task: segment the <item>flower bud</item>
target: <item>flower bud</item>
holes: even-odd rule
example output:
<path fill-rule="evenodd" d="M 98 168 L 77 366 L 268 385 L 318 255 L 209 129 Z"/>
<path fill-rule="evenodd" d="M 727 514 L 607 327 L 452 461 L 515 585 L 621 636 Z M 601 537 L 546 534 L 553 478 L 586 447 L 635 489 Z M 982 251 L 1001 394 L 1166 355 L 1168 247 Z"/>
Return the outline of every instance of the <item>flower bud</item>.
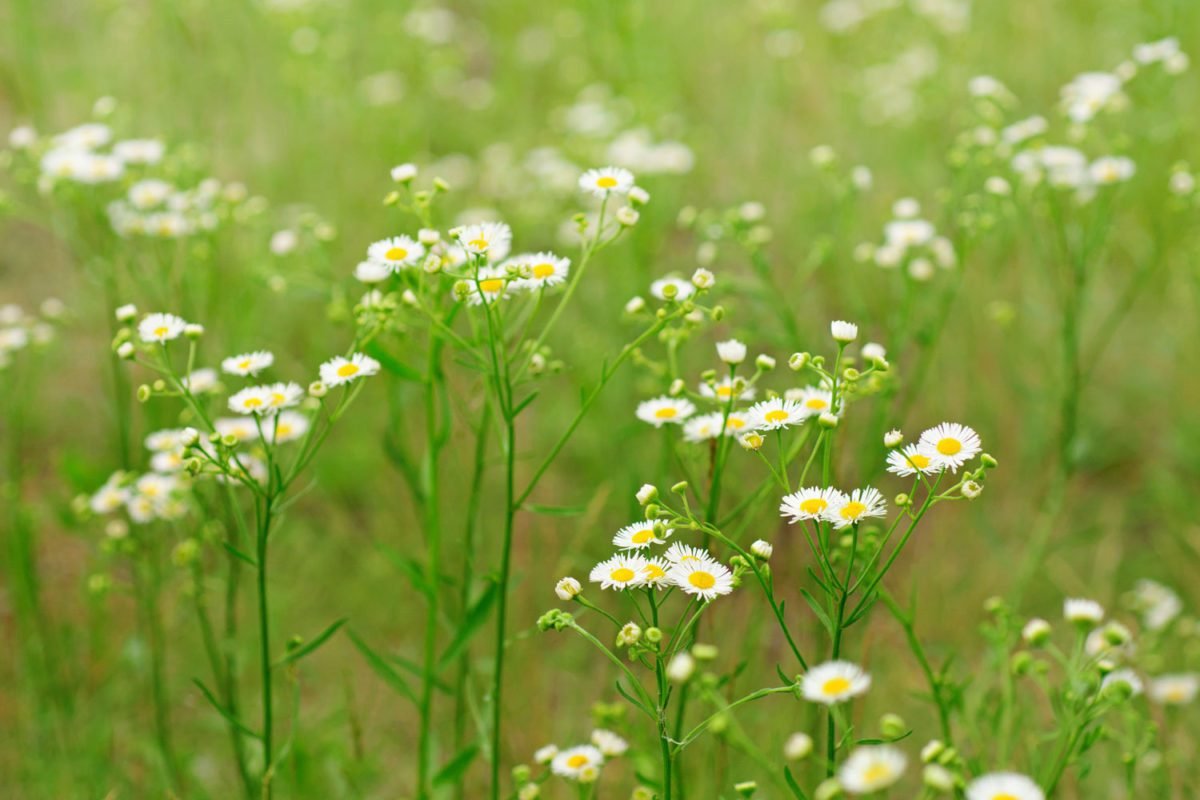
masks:
<path fill-rule="evenodd" d="M 811 362 L 811 355 L 806 352 L 798 352 L 791 355 L 788 362 L 789 368 L 795 371 L 799 371 L 805 368 Z"/>
<path fill-rule="evenodd" d="M 136 317 L 138 312 L 136 306 L 132 304 L 126 304 L 119 307 L 115 310 L 115 316 L 118 322 L 125 323 L 133 321 Z"/>
<path fill-rule="evenodd" d="M 829 778 L 819 784 L 814 793 L 814 800 L 834 800 L 839 797 L 843 796 L 843 788 L 839 781 L 835 778 Z"/>
<path fill-rule="evenodd" d="M 650 200 L 650 195 L 644 188 L 634 185 L 627 194 L 629 200 L 632 205 L 639 206 L 646 205 Z"/>
<path fill-rule="evenodd" d="M 738 782 L 734 786 L 735 791 L 740 797 L 747 798 L 751 798 L 757 791 L 757 783 L 753 781 Z"/>
<path fill-rule="evenodd" d="M 756 359 L 756 367 L 762 371 L 768 371 L 773 370 L 776 366 L 776 360 L 771 356 L 764 354 L 759 354 Z"/>
<path fill-rule="evenodd" d="M 136 397 L 139 403 L 146 403 L 151 397 L 152 391 L 150 386 L 143 384 L 136 389 Z"/>
<path fill-rule="evenodd" d="M 922 773 L 922 780 L 927 787 L 939 792 L 951 792 L 954 788 L 954 776 L 949 770 L 942 766 L 935 764 L 927 764 Z"/>
<path fill-rule="evenodd" d="M 831 322 L 830 328 L 831 334 L 835 341 L 844 344 L 854 341 L 858 335 L 858 329 L 857 325 L 844 321 L 839 320 Z"/>
<path fill-rule="evenodd" d="M 713 274 L 710 270 L 703 268 L 699 268 L 692 274 L 691 283 L 699 289 L 707 289 L 712 287 L 715 282 L 715 278 Z"/>
<path fill-rule="evenodd" d="M 328 387 L 322 381 L 313 381 L 308 388 L 308 393 L 310 397 L 317 398 L 323 398 L 328 392 Z"/>
<path fill-rule="evenodd" d="M 392 180 L 398 183 L 406 184 L 412 181 L 418 175 L 418 169 L 416 165 L 411 163 L 405 163 L 393 167 L 390 172 Z"/>
<path fill-rule="evenodd" d="M 658 498 L 658 490 L 653 484 L 643 484 L 636 494 L 636 498 L 640 506 L 645 506 Z"/>
<path fill-rule="evenodd" d="M 801 732 L 790 734 L 783 747 L 783 753 L 786 760 L 793 761 L 802 760 L 812 753 L 814 746 L 813 740 L 808 734 Z"/>
<path fill-rule="evenodd" d="M 833 429 L 837 427 L 839 423 L 839 417 L 831 412 L 823 412 L 818 418 L 818 422 L 821 427 L 827 429 Z"/>
<path fill-rule="evenodd" d="M 718 655 L 718 649 L 715 645 L 698 643 L 692 647 L 691 653 L 697 660 L 704 661 L 710 661 L 715 660 Z"/>
<path fill-rule="evenodd" d="M 690 680 L 696 668 L 696 662 L 693 656 L 686 652 L 680 652 L 675 655 L 667 665 L 666 674 L 669 679 L 676 683 L 683 683 Z"/>
<path fill-rule="evenodd" d="M 904 720 L 899 716 L 892 713 L 884 715 L 880 721 L 880 727 L 884 737 L 891 740 L 896 740 L 905 736 L 909 730 Z"/>
<path fill-rule="evenodd" d="M 630 206 L 626 206 L 618 210 L 615 215 L 618 223 L 625 227 L 631 227 L 637 224 L 640 216 L 637 210 Z"/>
<path fill-rule="evenodd" d="M 129 360 L 133 358 L 135 354 L 135 348 L 133 344 L 127 341 L 122 343 L 117 347 L 116 352 L 119 357 L 125 360 Z"/>
<path fill-rule="evenodd" d="M 924 746 L 920 752 L 920 757 L 923 762 L 930 763 L 935 762 L 945 750 L 945 745 L 941 740 L 935 739 L 930 741 Z"/>
<path fill-rule="evenodd" d="M 758 558 L 765 561 L 770 559 L 773 553 L 773 546 L 768 542 L 760 539 L 755 541 L 751 546 L 750 552 Z"/>
<path fill-rule="evenodd" d="M 559 599 L 565 601 L 569 601 L 582 592 L 582 587 L 579 581 L 572 577 L 564 577 L 558 581 L 555 587 L 555 592 Z"/>
<path fill-rule="evenodd" d="M 969 480 L 964 482 L 961 488 L 961 492 L 964 497 L 968 499 L 975 499 L 979 497 L 983 490 L 983 486 L 974 481 Z"/>
<path fill-rule="evenodd" d="M 204 328 L 202 325 L 195 323 L 190 323 L 184 326 L 184 336 L 193 340 L 199 339 L 204 333 Z"/>
<path fill-rule="evenodd" d="M 904 438 L 903 434 L 899 429 L 894 429 L 884 434 L 884 441 L 885 447 L 892 448 L 899 446 L 903 442 Z"/>
<path fill-rule="evenodd" d="M 738 438 L 739 443 L 745 450 L 752 451 L 757 451 L 764 445 L 765 439 L 761 434 L 755 431 L 751 431 L 744 434 Z"/>
<path fill-rule="evenodd" d="M 1052 631 L 1050 623 L 1043 619 L 1039 618 L 1033 618 L 1026 623 L 1022 630 L 1022 637 L 1025 642 L 1031 646 L 1036 647 L 1040 647 L 1045 645 L 1049 641 Z"/>
<path fill-rule="evenodd" d="M 722 362 L 731 365 L 736 365 L 741 363 L 745 360 L 747 350 L 746 345 L 735 339 L 717 343 L 716 347 L 718 356 Z"/>
<path fill-rule="evenodd" d="M 636 644 L 641 639 L 642 631 L 640 627 L 634 622 L 630 621 L 623 626 L 619 632 L 616 639 L 616 646 L 620 646 Z"/>
<path fill-rule="evenodd" d="M 636 296 L 627 301 L 624 307 L 625 314 L 635 314 L 645 309 L 646 305 L 646 301 L 641 296 Z"/>

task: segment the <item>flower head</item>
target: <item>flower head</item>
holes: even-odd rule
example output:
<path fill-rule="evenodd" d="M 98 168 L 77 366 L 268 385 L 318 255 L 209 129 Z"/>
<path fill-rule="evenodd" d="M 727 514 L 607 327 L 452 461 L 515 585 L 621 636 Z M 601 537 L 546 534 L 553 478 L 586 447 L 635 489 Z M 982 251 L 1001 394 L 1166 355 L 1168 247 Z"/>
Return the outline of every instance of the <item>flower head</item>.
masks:
<path fill-rule="evenodd" d="M 944 467 L 935 461 L 934 457 L 928 452 L 928 448 L 924 447 L 918 443 L 912 443 L 900 450 L 892 450 L 887 457 L 887 471 L 901 477 L 907 477 L 918 473 L 925 474 L 934 474 L 942 471 Z"/>
<path fill-rule="evenodd" d="M 804 422 L 809 415 L 798 401 L 779 398 L 774 398 L 755 404 L 749 411 L 752 426 L 758 430 L 771 430 L 784 429 Z"/>
<path fill-rule="evenodd" d="M 943 469 L 949 469 L 954 472 L 981 452 L 981 444 L 979 436 L 973 429 L 957 423 L 943 423 L 922 433 L 919 443 L 935 465 Z"/>
<path fill-rule="evenodd" d="M 319 372 L 321 382 L 329 387 L 333 387 L 350 383 L 360 378 L 376 375 L 380 368 L 380 363 L 374 359 L 361 353 L 354 353 L 348 358 L 337 356 L 321 365 Z"/>
<path fill-rule="evenodd" d="M 1045 800 L 1045 794 L 1032 779 L 1019 773 L 1003 772 L 982 775 L 971 782 L 966 788 L 967 800 Z"/>
<path fill-rule="evenodd" d="M 638 549 L 647 548 L 653 544 L 662 544 L 663 540 L 656 536 L 653 523 L 648 520 L 623 527 L 613 536 L 613 545 L 621 549 Z"/>
<path fill-rule="evenodd" d="M 640 557 L 622 554 L 617 554 L 593 567 L 589 575 L 589 580 L 594 583 L 600 583 L 602 589 L 624 589 L 641 585 L 644 580 L 644 568 L 645 560 Z"/>
<path fill-rule="evenodd" d="M 369 246 L 367 252 L 367 260 L 393 273 L 416 265 L 425 254 L 425 247 L 409 236 L 402 235 L 377 241 Z"/>
<path fill-rule="evenodd" d="M 587 775 L 589 768 L 596 769 L 604 764 L 604 756 L 598 748 L 592 745 L 582 745 L 563 750 L 556 755 L 551 762 L 551 769 L 556 775 L 573 780 L 579 780 Z"/>
<path fill-rule="evenodd" d="M 857 747 L 844 762 L 838 773 L 838 777 L 847 792 L 853 794 L 871 794 L 882 790 L 896 783 L 902 775 L 907 764 L 907 758 L 898 748 L 888 745 L 872 745 Z"/>
<path fill-rule="evenodd" d="M 587 170 L 579 179 L 579 186 L 582 191 L 589 192 L 598 198 L 607 197 L 610 193 L 621 194 L 627 194 L 634 185 L 634 175 L 629 171 L 619 167 L 609 166 L 601 168 Z"/>
<path fill-rule="evenodd" d="M 812 667 L 802 678 L 801 690 L 805 698 L 812 702 L 828 705 L 837 704 L 863 694 L 870 688 L 871 678 L 861 667 L 849 661 L 829 661 Z"/>
<path fill-rule="evenodd" d="M 709 601 L 731 592 L 733 588 L 733 575 L 726 566 L 710 558 L 682 560 L 673 565 L 668 573 L 669 582 L 686 593 Z"/>
<path fill-rule="evenodd" d="M 157 342 L 161 343 L 178 338 L 183 332 L 187 325 L 186 321 L 175 315 L 164 313 L 153 313 L 144 318 L 138 326 L 139 336 L 143 342 Z"/>
<path fill-rule="evenodd" d="M 658 427 L 669 423 L 676 424 L 681 423 L 695 412 L 695 406 L 688 400 L 663 395 L 640 403 L 637 408 L 636 415 L 641 420 Z"/>
<path fill-rule="evenodd" d="M 782 498 L 780 508 L 781 516 L 789 518 L 792 524 L 803 520 L 814 520 L 821 519 L 828 510 L 843 503 L 845 496 L 837 490 L 832 488 L 807 487 Z"/>
<path fill-rule="evenodd" d="M 254 376 L 263 370 L 269 368 L 274 362 L 274 355 L 267 351 L 257 351 L 233 356 L 223 359 L 221 365 L 222 371 L 227 374 L 243 376 Z"/>
<path fill-rule="evenodd" d="M 886 502 L 878 490 L 869 487 L 864 489 L 856 489 L 849 496 L 843 495 L 823 513 L 823 518 L 833 524 L 834 528 L 840 529 L 859 523 L 865 519 L 873 517 L 883 517 L 886 513 Z"/>

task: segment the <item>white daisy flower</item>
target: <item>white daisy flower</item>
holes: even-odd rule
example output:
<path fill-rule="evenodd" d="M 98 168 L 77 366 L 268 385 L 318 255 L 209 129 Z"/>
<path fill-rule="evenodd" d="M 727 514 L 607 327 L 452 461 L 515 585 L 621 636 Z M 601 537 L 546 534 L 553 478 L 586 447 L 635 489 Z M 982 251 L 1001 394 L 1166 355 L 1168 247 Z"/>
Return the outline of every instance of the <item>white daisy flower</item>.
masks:
<path fill-rule="evenodd" d="M 634 185 L 634 175 L 626 169 L 611 166 L 601 168 L 588 170 L 579 179 L 579 186 L 582 191 L 591 193 L 598 198 L 604 198 L 610 193 L 627 194 Z"/>
<path fill-rule="evenodd" d="M 646 561 L 641 557 L 624 554 L 617 554 L 593 567 L 589 575 L 589 580 L 594 583 L 600 583 L 602 589 L 624 589 L 641 585 L 644 577 L 643 571 Z"/>
<path fill-rule="evenodd" d="M 790 390 L 785 393 L 785 399 L 798 403 L 806 416 L 816 416 L 831 411 L 833 399 L 831 391 L 817 387 L 807 387 L 799 390 Z"/>
<path fill-rule="evenodd" d="M 799 490 L 782 498 L 780 509 L 781 516 L 790 519 L 791 524 L 804 520 L 819 520 L 830 509 L 842 505 L 847 499 L 845 495 L 836 489 L 830 488 L 807 487 Z"/>
<path fill-rule="evenodd" d="M 981 444 L 979 436 L 973 429 L 957 423 L 943 423 L 922 433 L 919 442 L 937 465 L 943 468 L 947 468 L 954 472 L 981 452 Z"/>
<path fill-rule="evenodd" d="M 134 139 L 117 142 L 113 147 L 113 155 L 127 164 L 156 164 L 162 159 L 165 152 L 165 145 L 160 140 L 152 139 Z"/>
<path fill-rule="evenodd" d="M 535 763 L 544 765 L 550 763 L 555 756 L 559 753 L 558 746 L 551 744 L 541 747 L 535 751 L 533 758 Z"/>
<path fill-rule="evenodd" d="M 374 261 L 368 260 L 361 262 L 355 267 L 354 274 L 355 279 L 366 284 L 373 284 L 381 282 L 387 279 L 394 273 L 390 266 Z"/>
<path fill-rule="evenodd" d="M 550 252 L 540 252 L 533 254 L 520 255 L 509 260 L 504 267 L 515 266 L 520 268 L 522 273 L 529 275 L 517 282 L 519 287 L 530 290 L 558 285 L 566 281 L 569 273 L 570 259 L 558 256 Z"/>
<path fill-rule="evenodd" d="M 858 329 L 857 325 L 846 321 L 837 320 L 831 322 L 830 327 L 831 334 L 835 341 L 843 343 L 848 343 L 854 341 L 858 335 Z M 891 223 L 894 225 L 900 223 Z"/>
<path fill-rule="evenodd" d="M 169 473 L 181 471 L 184 466 L 183 452 L 180 448 L 179 450 L 154 453 L 150 460 L 151 469 L 155 472 L 160 473 Z"/>
<path fill-rule="evenodd" d="M 903 752 L 894 746 L 886 745 L 860 746 L 853 750 L 838 772 L 838 777 L 844 789 L 851 794 L 870 794 L 881 791 L 897 782 L 902 775 L 907 764 L 907 759 Z"/>
<path fill-rule="evenodd" d="M 408 236 L 402 235 L 378 241 L 369 246 L 367 252 L 367 260 L 386 267 L 392 272 L 398 272 L 416 264 L 425 255 L 425 248 L 420 243 Z"/>
<path fill-rule="evenodd" d="M 681 398 L 673 398 L 665 395 L 645 401 L 638 405 L 636 412 L 637 417 L 643 421 L 658 427 L 668 423 L 676 424 L 681 423 L 695 412 L 695 406 L 688 400 Z"/>
<path fill-rule="evenodd" d="M 824 512 L 823 518 L 833 524 L 834 528 L 841 529 L 859 523 L 865 519 L 873 517 L 884 517 L 886 513 L 886 503 L 881 493 L 876 489 L 869 487 L 864 489 L 854 489 L 849 496 L 843 495 L 839 502 L 833 505 Z"/>
<path fill-rule="evenodd" d="M 376 375 L 380 368 L 379 362 L 372 358 L 360 353 L 353 353 L 349 359 L 339 356 L 335 357 L 321 365 L 319 372 L 321 382 L 329 387 L 333 387 L 349 383 L 360 378 Z"/>
<path fill-rule="evenodd" d="M 299 384 L 292 382 L 285 383 L 281 382 L 262 387 L 266 390 L 270 409 L 272 412 L 297 405 L 304 396 L 304 391 Z"/>
<path fill-rule="evenodd" d="M 310 427 L 310 422 L 308 417 L 302 413 L 288 410 L 278 415 L 272 427 L 268 430 L 268 434 L 276 444 L 290 442 L 301 438 L 307 433 Z"/>
<path fill-rule="evenodd" d="M 668 581 L 688 594 L 700 597 L 708 602 L 722 595 L 729 594 L 733 588 L 733 575 L 726 566 L 712 559 L 701 559 L 699 560 L 684 560 L 672 566 L 668 573 Z"/>
<path fill-rule="evenodd" d="M 188 375 L 181 379 L 182 386 L 193 394 L 202 394 L 215 391 L 218 385 L 218 376 L 216 371 L 210 368 L 201 368 L 193 371 Z"/>
<path fill-rule="evenodd" d="M 225 358 L 221 364 L 222 371 L 227 374 L 243 376 L 256 376 L 259 372 L 272 366 L 274 362 L 274 357 L 272 353 L 267 351 L 256 351 Z"/>
<path fill-rule="evenodd" d="M 668 277 L 652 281 L 649 290 L 651 295 L 660 300 L 682 301 L 691 297 L 696 291 L 694 286 L 691 282 L 675 277 Z M 674 292 L 667 292 L 669 286 Z M 672 295 L 668 298 L 668 293 Z"/>
<path fill-rule="evenodd" d="M 466 299 L 468 305 L 477 306 L 485 303 L 490 304 L 507 296 L 516 283 L 508 278 L 508 274 L 505 269 L 484 267 L 478 270 L 475 281 L 469 282 L 470 286 Z"/>
<path fill-rule="evenodd" d="M 175 450 L 180 448 L 182 444 L 182 429 L 166 429 L 152 432 L 145 437 L 144 444 L 147 449 L 156 452 L 166 452 Z"/>
<path fill-rule="evenodd" d="M 591 743 L 600 750 L 604 758 L 613 758 L 623 755 L 629 748 L 628 742 L 617 734 L 604 729 L 595 729 L 591 735 Z"/>
<path fill-rule="evenodd" d="M 498 261 L 507 256 L 511 245 L 512 232 L 508 225 L 500 222 L 484 222 L 465 226 L 457 230 L 458 241 L 466 252 L 477 255 L 482 255 L 493 261 Z"/>
<path fill-rule="evenodd" d="M 116 473 L 110 477 L 106 483 L 91 496 L 88 505 L 93 512 L 99 514 L 107 514 L 115 512 L 127 502 L 131 494 L 128 488 L 121 485 L 123 478 L 122 473 Z"/>
<path fill-rule="evenodd" d="M 801 692 L 808 701 L 827 705 L 834 705 L 864 694 L 870 688 L 871 678 L 861 667 L 849 661 L 828 661 L 810 668 L 801 680 Z"/>
<path fill-rule="evenodd" d="M 716 343 L 716 348 L 719 359 L 726 364 L 735 365 L 742 363 L 746 357 L 747 349 L 746 345 L 740 341 L 735 339 Z"/>
<path fill-rule="evenodd" d="M 672 564 L 663 557 L 650 557 L 644 559 L 642 570 L 642 584 L 662 589 L 669 584 L 669 571 Z"/>
<path fill-rule="evenodd" d="M 228 407 L 236 413 L 247 414 L 256 414 L 260 415 L 273 413 L 271 393 L 268 387 L 262 386 L 252 386 L 241 390 L 229 398 Z"/>
<path fill-rule="evenodd" d="M 583 745 L 566 749 L 558 753 L 551 762 L 551 769 L 556 775 L 573 780 L 579 780 L 587 775 L 588 769 L 596 769 L 604 764 L 604 756 L 598 748 L 592 745 Z"/>
<path fill-rule="evenodd" d="M 1133 161 L 1126 157 L 1106 156 L 1097 159 L 1088 166 L 1088 174 L 1094 183 L 1100 185 L 1110 185 L 1127 181 L 1135 174 L 1135 166 Z"/>
<path fill-rule="evenodd" d="M 905 477 L 917 474 L 932 474 L 941 472 L 944 467 L 937 463 L 925 447 L 917 443 L 912 443 L 902 449 L 892 450 L 887 457 L 887 471 L 901 477 Z"/>
<path fill-rule="evenodd" d="M 147 210 L 158 207 L 167 201 L 174 191 L 174 186 L 164 181 L 156 179 L 148 179 L 134 183 L 129 189 L 127 195 L 131 204 L 139 210 Z"/>
<path fill-rule="evenodd" d="M 712 385 L 706 382 L 699 385 L 699 394 L 704 397 L 726 402 L 732 397 L 735 391 L 734 379 L 728 375 Z M 743 384 L 743 388 L 738 394 L 737 399 L 748 401 L 755 397 L 755 388 Z"/>
<path fill-rule="evenodd" d="M 758 430 L 768 430 L 785 429 L 791 426 L 800 424 L 809 416 L 799 402 L 780 398 L 774 398 L 756 404 L 748 411 L 752 427 Z"/>
<path fill-rule="evenodd" d="M 1098 624 L 1103 620 L 1105 612 L 1103 607 L 1097 602 L 1089 599 L 1075 598 L 1069 598 L 1064 601 L 1064 618 L 1073 623 L 1085 623 Z"/>
<path fill-rule="evenodd" d="M 1045 800 L 1045 795 L 1039 786 L 1030 778 L 1018 773 L 1003 772 L 981 775 L 966 786 L 966 795 L 969 800 Z"/>
<path fill-rule="evenodd" d="M 712 559 L 711 555 L 703 549 L 676 542 L 674 543 L 665 551 L 664 556 L 667 562 L 673 565 L 693 561 L 707 561 Z"/>
<path fill-rule="evenodd" d="M 242 418 L 232 418 L 226 417 L 216 419 L 213 423 L 214 428 L 222 438 L 231 436 L 239 442 L 244 442 L 256 439 L 258 435 L 257 427 L 249 420 Z"/>
<path fill-rule="evenodd" d="M 661 544 L 665 541 L 655 536 L 653 523 L 646 521 L 622 527 L 613 537 L 613 545 L 623 550 L 647 548 L 653 544 Z"/>
<path fill-rule="evenodd" d="M 138 326 L 139 336 L 143 342 L 157 342 L 161 343 L 178 338 L 183 332 L 187 324 L 185 320 L 175 315 L 164 313 L 153 313 L 144 318 Z"/>
<path fill-rule="evenodd" d="M 1150 699 L 1160 704 L 1169 705 L 1182 705 L 1192 703 L 1200 689 L 1200 677 L 1192 673 L 1181 674 L 1165 674 L 1150 679 L 1147 694 Z"/>
<path fill-rule="evenodd" d="M 748 412 L 744 410 L 731 410 L 725 420 L 725 430 L 724 432 L 726 436 L 738 436 L 751 429 L 753 421 Z"/>
<path fill-rule="evenodd" d="M 555 591 L 556 595 L 560 600 L 569 601 L 582 591 L 582 587 L 580 583 L 577 579 L 568 576 L 561 579 L 555 584 Z"/>
<path fill-rule="evenodd" d="M 717 412 L 693 417 L 684 422 L 683 435 L 685 441 L 696 443 L 713 439 L 720 435 L 722 427 L 723 415 Z"/>

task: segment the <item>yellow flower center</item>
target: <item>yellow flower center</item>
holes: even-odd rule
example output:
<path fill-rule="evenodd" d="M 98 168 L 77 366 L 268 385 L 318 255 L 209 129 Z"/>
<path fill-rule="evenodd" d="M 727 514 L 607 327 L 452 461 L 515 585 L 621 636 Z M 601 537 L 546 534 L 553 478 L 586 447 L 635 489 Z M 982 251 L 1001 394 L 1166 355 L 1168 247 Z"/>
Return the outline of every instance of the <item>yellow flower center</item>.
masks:
<path fill-rule="evenodd" d="M 1171 687 L 1165 693 L 1165 697 L 1169 702 L 1180 703 L 1186 699 L 1186 693 L 1182 688 L 1176 687 Z"/>
<path fill-rule="evenodd" d="M 867 509 L 866 505 L 857 501 L 851 501 L 841 508 L 839 512 L 842 518 L 850 520 L 856 519 L 862 515 Z"/>
<path fill-rule="evenodd" d="M 653 529 L 644 529 L 636 532 L 631 536 L 631 541 L 636 544 L 645 544 L 653 539 Z"/>
<path fill-rule="evenodd" d="M 283 403 L 286 399 L 285 395 L 277 392 L 272 394 L 271 399 L 273 405 L 279 405 Z"/>
<path fill-rule="evenodd" d="M 630 581 L 635 577 L 635 573 L 630 569 L 625 567 L 621 567 L 614 570 L 610 573 L 610 578 L 614 581 L 622 583 Z"/>
<path fill-rule="evenodd" d="M 827 680 L 821 687 L 822 693 L 828 696 L 832 696 L 839 695 L 851 689 L 851 682 L 846 678 L 839 676 Z"/>
<path fill-rule="evenodd" d="M 291 434 L 292 430 L 292 426 L 288 424 L 278 424 L 276 428 L 276 436 L 287 436 Z"/>
<path fill-rule="evenodd" d="M 570 768 L 577 769 L 585 766 L 588 762 L 587 756 L 577 754 L 569 757 L 566 763 Z"/>
<path fill-rule="evenodd" d="M 153 329 L 154 335 L 158 337 L 162 337 L 166 336 L 169 331 L 169 328 L 165 326 L 159 326 Z"/>
<path fill-rule="evenodd" d="M 814 515 L 818 514 L 825 510 L 828 506 L 828 502 L 824 499 L 819 497 L 815 497 L 804 500 L 800 503 L 799 507 L 801 511 L 807 514 Z"/>
<path fill-rule="evenodd" d="M 533 277 L 539 279 L 545 279 L 555 275 L 555 265 L 548 263 L 541 263 L 534 266 L 532 270 Z"/>
<path fill-rule="evenodd" d="M 670 406 L 657 409 L 654 413 L 654 416 L 658 419 L 671 419 L 676 417 L 677 413 L 677 409 Z"/>
<path fill-rule="evenodd" d="M 806 407 L 811 409 L 818 410 L 826 408 L 828 404 L 823 398 L 809 398 L 805 403 Z"/>
<path fill-rule="evenodd" d="M 705 571 L 694 571 L 688 575 L 688 580 L 691 585 L 701 590 L 707 590 L 713 588 L 716 582 L 715 578 L 712 574 Z"/>
<path fill-rule="evenodd" d="M 666 573 L 662 568 L 655 564 L 650 563 L 645 566 L 643 571 L 645 574 L 648 580 L 657 580 L 663 578 Z"/>
<path fill-rule="evenodd" d="M 244 407 L 249 408 L 257 408 L 262 406 L 263 402 L 260 398 L 256 397 L 249 397 L 251 398 L 246 398 L 243 402 Z"/>
<path fill-rule="evenodd" d="M 690 554 L 686 554 L 680 557 L 680 562 L 695 561 L 701 560 L 696 556 Z"/>
<path fill-rule="evenodd" d="M 353 363 L 346 363 L 339 367 L 336 372 L 337 376 L 345 378 L 346 377 L 351 377 L 359 372 L 359 366 Z"/>
<path fill-rule="evenodd" d="M 482 236 L 468 241 L 468 244 L 473 248 L 477 250 L 485 250 L 489 247 L 489 243 L 487 239 L 482 237 Z"/>
<path fill-rule="evenodd" d="M 390 260 L 401 261 L 407 258 L 408 252 L 405 248 L 399 247 L 392 247 L 385 252 L 385 258 Z"/>
<path fill-rule="evenodd" d="M 504 280 L 501 278 L 493 278 L 479 281 L 480 290 L 486 293 L 497 293 L 503 290 L 504 286 Z"/>
<path fill-rule="evenodd" d="M 717 388 L 715 393 L 717 397 L 724 399 L 729 398 L 733 392 L 732 386 L 725 385 L 727 386 L 721 386 Z"/>
<path fill-rule="evenodd" d="M 767 412 L 764 416 L 764 419 L 769 422 L 775 423 L 776 422 L 782 422 L 788 419 L 789 415 L 787 411 L 779 409 Z"/>
<path fill-rule="evenodd" d="M 864 778 L 869 782 L 874 782 L 884 780 L 891 776 L 891 771 L 889 767 L 882 763 L 877 763 L 871 765 L 864 773 Z"/>
<path fill-rule="evenodd" d="M 251 359 L 244 359 L 237 364 L 239 369 L 248 370 L 251 366 Z"/>
<path fill-rule="evenodd" d="M 618 182 L 613 176 L 602 176 L 596 180 L 597 187 L 604 189 L 610 189 L 617 186 Z"/>
<path fill-rule="evenodd" d="M 942 455 L 952 456 L 958 453 L 962 450 L 962 444 L 959 440 L 948 437 L 938 441 L 936 448 Z"/>
<path fill-rule="evenodd" d="M 906 456 L 911 465 L 919 469 L 924 469 L 930 466 L 931 462 L 930 458 L 924 455 L 916 453 Z"/>
<path fill-rule="evenodd" d="M 745 420 L 738 417 L 730 416 L 727 421 L 727 428 L 734 429 L 736 430 L 745 427 Z"/>

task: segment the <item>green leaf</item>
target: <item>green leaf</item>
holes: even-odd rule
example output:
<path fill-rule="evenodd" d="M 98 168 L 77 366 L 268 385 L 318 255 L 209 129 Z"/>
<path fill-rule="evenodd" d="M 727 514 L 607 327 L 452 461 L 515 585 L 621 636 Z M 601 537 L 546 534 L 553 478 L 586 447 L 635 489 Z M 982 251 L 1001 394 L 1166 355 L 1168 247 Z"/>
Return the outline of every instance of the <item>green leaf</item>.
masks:
<path fill-rule="evenodd" d="M 467 610 L 454 638 L 442 654 L 439 663 L 439 669 L 443 668 L 454 661 L 466 647 L 470 639 L 478 630 L 488 618 L 492 606 L 498 595 L 498 585 L 490 580 L 483 592 Z"/>
<path fill-rule="evenodd" d="M 514 408 L 511 415 L 515 418 L 517 416 L 537 397 L 539 393 L 535 391 L 518 403 Z"/>
<path fill-rule="evenodd" d="M 201 691 L 205 697 L 218 713 L 234 726 L 240 732 L 255 739 L 261 739 L 261 736 L 246 726 L 218 701 L 214 694 L 198 679 L 193 678 L 193 682 Z"/>
<path fill-rule="evenodd" d="M 238 549 L 226 541 L 222 541 L 223 547 L 232 555 L 253 567 L 257 569 L 257 562 L 254 558 Z"/>
<path fill-rule="evenodd" d="M 800 787 L 791 773 L 789 767 L 784 767 L 784 774 L 785 780 L 788 786 L 797 800 L 808 800 L 807 796 Z"/>
<path fill-rule="evenodd" d="M 424 383 L 424 377 L 421 373 L 405 364 L 382 348 L 378 342 L 372 341 L 365 349 L 367 354 L 379 361 L 388 372 L 403 379 L 420 383 Z"/>
<path fill-rule="evenodd" d="M 277 667 L 294 662 L 310 654 L 320 647 L 329 639 L 347 622 L 347 618 L 341 618 L 330 625 L 310 641 L 289 653 L 273 665 Z"/>
<path fill-rule="evenodd" d="M 809 591 L 802 589 L 801 593 L 825 628 L 833 636 L 833 625 L 824 609 L 821 608 L 818 602 Z"/>
<path fill-rule="evenodd" d="M 434 787 L 455 783 L 460 776 L 465 772 L 478 753 L 479 749 L 477 745 L 470 745 L 456 755 L 433 776 L 432 783 Z"/>
<path fill-rule="evenodd" d="M 366 660 L 375 673 L 398 693 L 416 704 L 418 699 L 415 694 L 405 681 L 388 662 L 373 650 L 351 629 L 347 627 L 347 635 Z"/>

